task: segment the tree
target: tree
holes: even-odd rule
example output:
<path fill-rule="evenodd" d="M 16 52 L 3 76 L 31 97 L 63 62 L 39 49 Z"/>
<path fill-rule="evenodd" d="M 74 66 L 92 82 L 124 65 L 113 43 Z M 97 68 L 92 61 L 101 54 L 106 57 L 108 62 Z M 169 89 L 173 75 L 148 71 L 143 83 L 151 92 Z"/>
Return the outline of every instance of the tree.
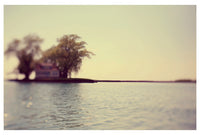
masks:
<path fill-rule="evenodd" d="M 71 77 L 71 73 L 73 72 L 78 73 L 82 64 L 82 62 L 85 57 L 90 58 L 91 55 L 95 55 L 94 54 L 86 49 L 85 46 L 87 43 L 83 41 L 79 41 L 80 37 L 74 34 L 70 34 L 72 35 L 65 35 L 59 39 L 58 40 L 58 45 L 51 48 L 44 52 L 43 56 L 42 61 L 50 61 L 58 66 L 60 72 L 60 76 L 63 78 L 66 78 Z"/>
<path fill-rule="evenodd" d="M 19 39 L 14 39 L 8 46 L 7 50 L 5 51 L 5 55 L 14 55 L 18 58 L 19 62 L 19 63 L 16 69 L 17 69 L 18 72 L 25 75 L 25 80 L 29 80 L 29 76 L 34 69 L 35 64 L 35 60 L 40 58 L 41 56 L 41 52 L 40 45 L 42 42 L 43 41 L 39 36 L 35 35 L 28 35 L 23 38 L 23 41 L 17 40 Z"/>

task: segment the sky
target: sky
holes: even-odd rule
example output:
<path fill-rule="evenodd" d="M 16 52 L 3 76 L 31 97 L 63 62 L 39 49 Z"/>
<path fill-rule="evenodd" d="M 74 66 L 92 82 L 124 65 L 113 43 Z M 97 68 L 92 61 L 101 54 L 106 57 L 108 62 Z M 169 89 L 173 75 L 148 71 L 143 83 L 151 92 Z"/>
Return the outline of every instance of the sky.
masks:
<path fill-rule="evenodd" d="M 4 6 L 4 50 L 6 49 L 8 44 L 15 38 L 21 39 L 28 34 L 36 34 L 45 40 L 41 45 L 42 50 L 46 50 L 52 46 L 57 44 L 57 39 L 67 34 L 76 34 L 80 36 L 83 41 L 87 42 L 86 48 L 96 54 L 90 59 L 84 59 L 81 69 L 77 75 L 72 75 L 72 77 L 99 79 L 133 80 L 165 80 L 188 79 L 196 79 L 196 6 L 191 5 L 187 6 L 174 6 L 170 5 L 154 6 L 149 5 L 143 6 L 129 5 L 117 6 L 112 5 L 102 6 L 98 5 L 88 6 L 79 5 L 67 6 L 62 5 L 58 6 L 46 5 L 48 6 L 15 6 Z M 4 57 L 4 78 L 13 76 L 9 74 L 17 65 L 17 59 Z"/>

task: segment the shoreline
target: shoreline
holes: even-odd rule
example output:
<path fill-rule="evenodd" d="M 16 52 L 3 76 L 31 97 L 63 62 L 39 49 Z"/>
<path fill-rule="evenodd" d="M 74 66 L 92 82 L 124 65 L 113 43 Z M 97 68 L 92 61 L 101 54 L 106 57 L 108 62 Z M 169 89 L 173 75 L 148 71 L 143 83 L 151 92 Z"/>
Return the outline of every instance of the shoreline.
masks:
<path fill-rule="evenodd" d="M 79 78 L 72 78 L 68 79 L 40 79 L 26 80 L 10 79 L 6 81 L 12 81 L 26 83 L 32 82 L 41 83 L 90 83 L 107 82 L 121 82 L 119 83 L 127 82 L 131 82 L 135 83 L 133 82 L 148 83 L 196 83 L 196 80 L 183 80 L 167 81 L 160 81 L 144 80 L 95 80 L 91 79 Z"/>
<path fill-rule="evenodd" d="M 71 79 L 37 79 L 29 80 L 25 80 L 11 79 L 7 81 L 12 81 L 26 83 L 32 82 L 41 83 L 97 83 L 95 80 L 89 79 L 73 78 L 69 78 Z"/>

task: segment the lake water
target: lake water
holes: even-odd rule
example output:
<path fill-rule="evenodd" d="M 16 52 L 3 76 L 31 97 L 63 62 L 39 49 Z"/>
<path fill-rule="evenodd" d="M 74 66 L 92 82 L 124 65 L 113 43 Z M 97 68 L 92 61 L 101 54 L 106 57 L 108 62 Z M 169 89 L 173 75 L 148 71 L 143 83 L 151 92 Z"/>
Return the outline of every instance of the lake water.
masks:
<path fill-rule="evenodd" d="M 79 130 L 128 130 L 163 129 L 167 130 L 178 129 L 196 129 L 196 83 L 90 83 L 73 83 L 69 84 L 59 83 L 21 83 L 4 81 L 4 129 L 8 130 L 12 129 L 31 130 Z"/>

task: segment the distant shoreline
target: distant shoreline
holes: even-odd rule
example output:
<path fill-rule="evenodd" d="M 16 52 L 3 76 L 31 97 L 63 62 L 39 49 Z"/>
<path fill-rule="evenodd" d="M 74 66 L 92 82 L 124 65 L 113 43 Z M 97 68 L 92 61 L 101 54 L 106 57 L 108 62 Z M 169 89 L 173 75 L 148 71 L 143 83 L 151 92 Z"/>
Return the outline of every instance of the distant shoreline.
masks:
<path fill-rule="evenodd" d="M 7 81 L 23 82 L 26 83 L 32 82 L 41 83 L 91 83 L 106 82 L 134 82 L 149 83 L 196 83 L 196 80 L 183 80 L 167 81 L 159 81 L 143 80 L 95 80 L 91 79 L 79 78 L 72 78 L 68 79 L 43 79 L 37 80 L 39 79 L 29 80 L 25 80 L 11 79 Z"/>
<path fill-rule="evenodd" d="M 150 81 L 146 80 L 98 80 L 98 82 L 139 82 L 152 83 L 196 83 L 196 81 L 152 81 L 148 80 Z"/>

